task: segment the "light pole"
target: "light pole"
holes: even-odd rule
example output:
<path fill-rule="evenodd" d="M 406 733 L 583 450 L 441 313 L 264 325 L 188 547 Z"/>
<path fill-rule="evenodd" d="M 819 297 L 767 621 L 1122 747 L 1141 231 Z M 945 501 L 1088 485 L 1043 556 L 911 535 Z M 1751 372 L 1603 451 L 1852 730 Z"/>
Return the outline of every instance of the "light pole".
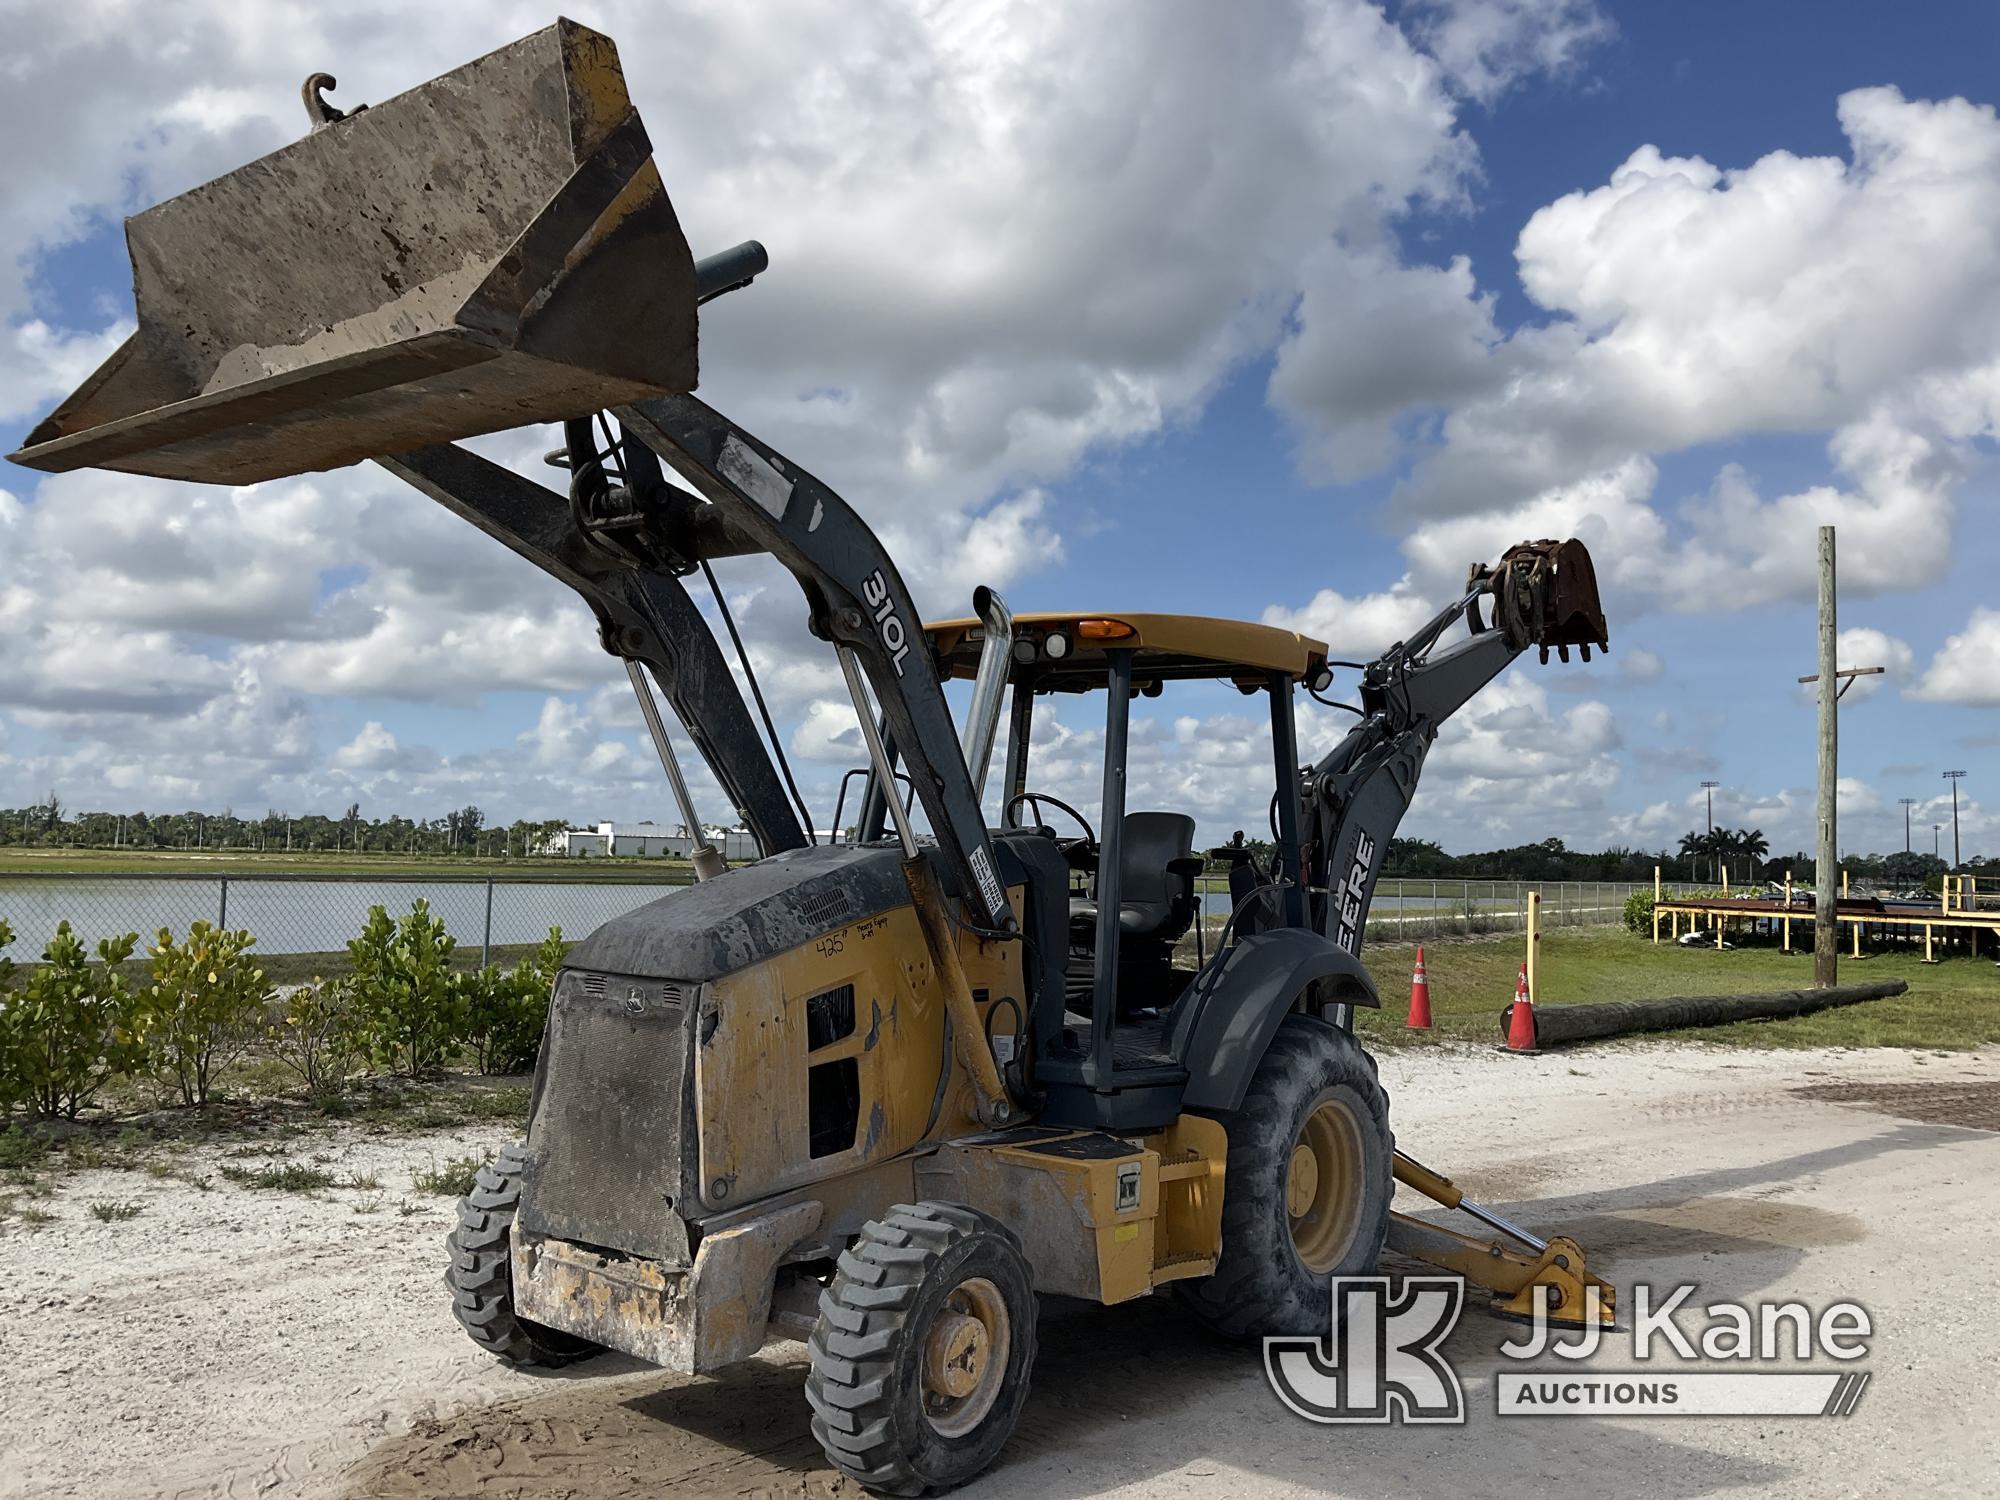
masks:
<path fill-rule="evenodd" d="M 1961 862 L 1959 831 L 1957 784 L 1967 773 L 1963 770 L 1947 770 L 1942 773 L 1943 778 L 1951 782 L 1952 798 L 1952 824 L 1954 835 L 1954 855 L 1952 866 L 1955 871 Z"/>
<path fill-rule="evenodd" d="M 1706 830 L 1710 838 L 1712 854 L 1713 852 L 1713 792 L 1719 785 L 1719 781 L 1705 780 L 1699 784 L 1706 794 Z M 1719 866 L 1719 853 L 1717 857 Z"/>
<path fill-rule="evenodd" d="M 1906 828 L 1906 855 L 1911 853 L 1911 815 L 1910 810 L 1920 799 L 1906 797 L 1899 799 L 1899 804 L 1905 808 Z"/>

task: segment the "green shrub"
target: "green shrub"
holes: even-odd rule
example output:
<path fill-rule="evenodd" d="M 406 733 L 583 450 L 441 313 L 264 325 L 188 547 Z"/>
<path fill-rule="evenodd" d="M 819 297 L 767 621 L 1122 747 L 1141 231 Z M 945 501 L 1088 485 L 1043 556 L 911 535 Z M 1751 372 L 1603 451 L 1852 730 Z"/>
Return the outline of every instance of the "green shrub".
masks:
<path fill-rule="evenodd" d="M 372 907 L 361 935 L 347 945 L 353 969 L 351 991 L 369 1051 L 382 1066 L 412 1078 L 433 1073 L 457 1051 L 464 1033 L 464 996 L 450 969 L 450 957 L 457 944 L 420 898 L 400 922 L 392 921 L 381 906 Z"/>
<path fill-rule="evenodd" d="M 226 1180 L 247 1188 L 299 1193 L 309 1195 L 336 1185 L 337 1180 L 333 1175 L 319 1168 L 293 1162 L 269 1164 L 261 1168 L 251 1169 L 224 1164 L 219 1169 Z"/>
<path fill-rule="evenodd" d="M 149 1055 L 155 1073 L 164 1082 L 177 1086 L 186 1105 L 205 1108 L 216 1075 L 243 1052 L 255 1034 L 269 991 L 262 969 L 254 965 L 248 951 L 256 940 L 246 931 L 222 931 L 201 920 L 191 925 L 185 943 L 176 943 L 170 930 L 161 929 L 149 954 L 150 984 L 143 997 Z"/>
<path fill-rule="evenodd" d="M 346 984 L 317 977 L 266 1008 L 266 1035 L 274 1058 L 297 1075 L 314 1099 L 331 1099 L 359 1070 L 367 1053 L 361 1025 Z"/>
<path fill-rule="evenodd" d="M 412 1171 L 412 1184 L 415 1191 L 446 1196 L 463 1197 L 470 1194 L 484 1161 L 479 1156 L 468 1155 L 448 1159 L 442 1164 L 431 1161 L 425 1167 Z"/>
<path fill-rule="evenodd" d="M 1633 891 L 1624 901 L 1622 921 L 1626 929 L 1635 934 L 1650 936 L 1652 929 L 1652 916 L 1656 898 L 1651 890 L 1642 889 Z"/>
<path fill-rule="evenodd" d="M 559 928 L 552 928 L 537 950 L 510 971 L 495 965 L 461 977 L 467 1019 L 466 1026 L 479 1071 L 486 1074 L 515 1073 L 529 1070 L 535 1063 L 546 1020 L 551 989 L 568 947 Z"/>
<path fill-rule="evenodd" d="M 19 1095 L 41 1116 L 74 1118 L 112 1078 L 141 1069 L 146 1061 L 143 1006 L 118 971 L 137 945 L 136 933 L 99 941 L 96 964 L 65 920 L 44 952 L 42 962 L 0 1010 L 0 1055 Z"/>
<path fill-rule="evenodd" d="M 103 1222 L 121 1222 L 137 1218 L 142 1211 L 142 1205 L 136 1201 L 123 1202 L 112 1200 L 92 1202 L 88 1207 L 92 1216 Z"/>
<path fill-rule="evenodd" d="M 0 1122 L 4 1120 L 24 1095 L 13 1064 L 12 1049 L 6 1046 L 8 993 L 11 989 L 15 965 L 4 952 L 0 952 Z M 4 950 L 14 940 L 14 933 L 4 920 L 0 920 L 0 950 Z"/>

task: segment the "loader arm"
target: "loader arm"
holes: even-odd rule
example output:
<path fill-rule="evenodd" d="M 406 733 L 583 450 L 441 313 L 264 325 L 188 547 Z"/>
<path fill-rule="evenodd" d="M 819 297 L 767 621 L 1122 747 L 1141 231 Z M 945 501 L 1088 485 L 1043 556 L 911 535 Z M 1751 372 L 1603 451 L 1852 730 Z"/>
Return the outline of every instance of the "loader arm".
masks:
<path fill-rule="evenodd" d="M 1570 647 L 1609 649 L 1590 556 L 1580 541 L 1525 543 L 1506 552 L 1496 569 L 1474 568 L 1465 593 L 1407 641 L 1397 643 L 1364 668 L 1359 691 L 1361 719 L 1332 751 L 1301 773 L 1300 871 L 1278 871 L 1281 877 L 1297 876 L 1310 902 L 1310 924 L 1348 953 L 1358 957 L 1372 896 L 1389 842 L 1413 799 L 1425 759 L 1441 725 L 1529 647 L 1557 650 L 1566 661 Z M 1471 628 L 1468 637 L 1438 650 L 1439 639 L 1461 618 Z"/>
<path fill-rule="evenodd" d="M 615 411 L 621 427 L 689 482 L 717 514 L 705 522 L 715 531 L 749 539 L 795 574 L 807 596 L 811 631 L 858 662 L 927 815 L 940 854 L 967 907 L 988 930 L 1011 930 L 1016 923 L 993 861 L 985 818 L 966 765 L 958 753 L 959 737 L 913 601 L 886 549 L 853 508 L 832 489 L 693 395 L 661 396 Z M 698 540 L 668 538 L 685 555 L 701 555 Z M 853 705 L 865 724 L 872 718 L 866 702 Z M 684 515 L 684 527 L 703 519 Z"/>
<path fill-rule="evenodd" d="M 567 498 L 456 445 L 444 444 L 377 460 L 380 465 L 578 593 L 596 616 L 606 651 L 647 665 L 704 759 L 766 856 L 810 842 L 756 730 L 714 637 L 680 582 L 669 573 L 624 565 L 584 537 Z"/>

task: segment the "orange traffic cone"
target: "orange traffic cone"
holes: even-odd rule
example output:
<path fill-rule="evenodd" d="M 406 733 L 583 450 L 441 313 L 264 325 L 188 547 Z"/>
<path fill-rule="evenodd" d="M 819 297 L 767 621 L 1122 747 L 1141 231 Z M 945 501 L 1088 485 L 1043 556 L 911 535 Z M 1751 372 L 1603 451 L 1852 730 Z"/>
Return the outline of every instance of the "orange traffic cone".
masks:
<path fill-rule="evenodd" d="M 1431 1029 L 1432 1023 L 1429 988 L 1425 970 L 1423 948 L 1418 946 L 1411 988 L 1407 1026 L 1411 1029 Z"/>
<path fill-rule="evenodd" d="M 1515 999 L 1507 1013 L 1507 1050 L 1522 1052 L 1537 1052 L 1536 1032 L 1532 1003 L 1528 990 L 1525 963 L 1520 970 Z"/>

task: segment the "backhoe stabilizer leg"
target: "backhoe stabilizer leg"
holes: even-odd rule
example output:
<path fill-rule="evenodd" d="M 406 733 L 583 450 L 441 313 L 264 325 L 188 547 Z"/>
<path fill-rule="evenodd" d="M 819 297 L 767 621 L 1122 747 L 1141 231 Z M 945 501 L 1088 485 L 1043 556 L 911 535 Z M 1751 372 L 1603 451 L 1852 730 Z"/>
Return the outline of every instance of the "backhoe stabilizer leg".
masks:
<path fill-rule="evenodd" d="M 1462 1211 L 1520 1243 L 1519 1249 L 1499 1238 L 1468 1235 L 1400 1213 L 1391 1213 L 1386 1249 L 1454 1272 L 1494 1293 L 1493 1311 L 1501 1316 L 1534 1322 L 1538 1287 L 1546 1288 L 1544 1318 L 1552 1327 L 1613 1329 L 1616 1315 L 1616 1289 L 1588 1270 L 1585 1252 L 1575 1240 L 1559 1235 L 1544 1241 L 1465 1198 L 1451 1181 L 1398 1152 L 1393 1160 L 1396 1179 L 1447 1208 Z"/>

